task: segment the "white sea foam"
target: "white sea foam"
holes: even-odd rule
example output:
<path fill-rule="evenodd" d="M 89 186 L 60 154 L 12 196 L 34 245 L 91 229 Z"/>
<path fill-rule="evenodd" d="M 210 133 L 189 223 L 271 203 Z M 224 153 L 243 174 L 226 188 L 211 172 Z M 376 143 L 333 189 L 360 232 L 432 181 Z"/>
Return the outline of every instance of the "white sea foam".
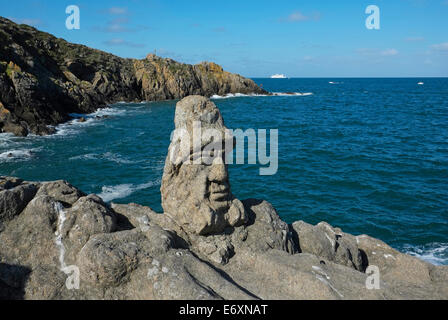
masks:
<path fill-rule="evenodd" d="M 24 149 L 8 150 L 0 154 L 0 162 L 5 162 L 23 160 L 27 160 L 33 157 L 34 155 L 39 149 L 35 148 L 33 149 Z"/>
<path fill-rule="evenodd" d="M 301 93 L 303 92 L 272 92 L 272 94 L 271 95 L 263 94 L 246 94 L 238 93 L 232 94 L 230 93 L 223 96 L 218 95 L 214 95 L 209 98 L 213 99 L 224 99 L 242 97 L 261 97 L 282 96 L 306 96 L 313 95 L 313 93 L 309 92 Z"/>
<path fill-rule="evenodd" d="M 102 108 L 94 112 L 89 114 L 85 114 L 71 113 L 70 116 L 75 118 L 67 122 L 60 124 L 55 127 L 57 133 L 46 137 L 58 136 L 62 136 L 74 134 L 78 133 L 80 128 L 86 127 L 97 124 L 101 121 L 103 117 L 112 116 L 119 116 L 125 114 L 126 110 L 121 109 L 117 108 L 108 107 Z M 79 119 L 84 117 L 85 121 L 81 122 L 80 123 Z"/>
<path fill-rule="evenodd" d="M 105 108 L 103 108 L 99 109 L 93 113 L 89 114 L 88 116 L 94 117 L 99 116 L 99 117 L 106 116 L 115 116 L 122 115 L 126 113 L 126 110 L 117 108 L 107 107 Z"/>
<path fill-rule="evenodd" d="M 45 137 L 51 138 L 54 136 L 63 136 L 76 134 L 78 133 L 80 128 L 89 126 L 93 124 L 96 120 L 97 119 L 91 118 L 86 118 L 86 122 L 79 122 L 79 119 L 74 119 L 69 121 L 65 123 L 63 123 L 55 127 L 56 131 L 57 132 L 53 135 L 47 136 Z"/>
<path fill-rule="evenodd" d="M 0 136 L 0 147 L 6 147 L 11 145 L 12 144 L 15 137 L 12 133 L 1 133 Z"/>
<path fill-rule="evenodd" d="M 126 158 L 118 154 L 116 154 L 111 152 L 107 152 L 103 154 L 90 153 L 76 156 L 74 156 L 69 158 L 69 160 L 73 161 L 80 160 L 104 160 L 114 162 L 120 164 L 130 164 L 137 163 L 137 161 L 133 161 Z"/>
<path fill-rule="evenodd" d="M 448 265 L 448 243 L 430 243 L 430 244 L 418 246 L 408 245 L 404 245 L 400 250 L 405 253 L 419 258 L 427 262 L 437 265 Z"/>
<path fill-rule="evenodd" d="M 81 160 L 93 160 L 98 159 L 99 154 L 91 153 L 90 154 L 86 154 L 75 156 L 69 158 L 70 161 Z"/>
<path fill-rule="evenodd" d="M 102 155 L 103 158 L 116 163 L 121 164 L 132 164 L 136 162 L 125 158 L 118 154 L 115 154 L 110 152 L 106 152 L 106 153 Z"/>
<path fill-rule="evenodd" d="M 105 202 L 109 202 L 116 199 L 121 199 L 127 197 L 133 193 L 137 191 L 146 189 L 160 184 L 161 183 L 160 179 L 155 181 L 151 181 L 147 183 L 137 185 L 131 184 L 123 184 L 112 186 L 103 186 L 102 191 L 98 196 L 102 198 Z"/>

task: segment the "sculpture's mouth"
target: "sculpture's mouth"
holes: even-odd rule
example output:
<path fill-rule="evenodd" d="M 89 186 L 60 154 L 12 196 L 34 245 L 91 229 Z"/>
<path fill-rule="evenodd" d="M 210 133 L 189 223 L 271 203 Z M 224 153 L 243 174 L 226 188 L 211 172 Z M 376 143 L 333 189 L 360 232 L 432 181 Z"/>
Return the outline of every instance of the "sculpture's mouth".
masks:
<path fill-rule="evenodd" d="M 228 185 L 229 184 L 223 183 L 212 182 L 210 185 L 210 200 L 213 201 L 226 201 L 229 199 L 230 189 Z"/>

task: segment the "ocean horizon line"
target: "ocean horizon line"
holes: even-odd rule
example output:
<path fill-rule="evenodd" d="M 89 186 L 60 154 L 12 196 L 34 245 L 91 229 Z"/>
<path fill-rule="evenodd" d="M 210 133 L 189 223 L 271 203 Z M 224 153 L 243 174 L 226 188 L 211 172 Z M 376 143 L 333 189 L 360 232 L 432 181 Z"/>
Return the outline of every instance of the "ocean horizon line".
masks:
<path fill-rule="evenodd" d="M 279 80 L 292 79 L 447 79 L 448 77 L 448 76 L 441 77 L 435 76 L 424 76 L 418 77 L 420 76 L 404 77 L 331 77 L 327 76 L 323 77 L 301 77 L 291 76 L 293 77 L 288 77 L 281 79 L 277 79 Z M 269 76 L 265 77 L 257 77 L 247 76 L 248 78 L 253 79 L 276 79 Z"/>

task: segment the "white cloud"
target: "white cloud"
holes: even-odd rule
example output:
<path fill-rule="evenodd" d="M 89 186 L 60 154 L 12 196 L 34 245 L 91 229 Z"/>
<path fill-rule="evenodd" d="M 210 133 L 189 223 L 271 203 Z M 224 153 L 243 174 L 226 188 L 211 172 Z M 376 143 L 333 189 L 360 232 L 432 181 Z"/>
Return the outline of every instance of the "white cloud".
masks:
<path fill-rule="evenodd" d="M 448 42 L 444 42 L 446 43 L 435 44 L 430 47 L 438 51 L 448 51 Z"/>
<path fill-rule="evenodd" d="M 360 48 L 356 50 L 358 54 L 365 56 L 371 57 L 376 56 L 384 56 L 382 57 L 390 56 L 394 56 L 398 54 L 399 53 L 398 50 L 392 48 L 383 50 L 368 48 Z"/>
<path fill-rule="evenodd" d="M 107 13 L 114 15 L 123 15 L 128 14 L 128 10 L 127 8 L 119 7 L 112 7 L 108 9 L 107 8 Z"/>
<path fill-rule="evenodd" d="M 310 18 L 306 16 L 301 13 L 301 12 L 298 11 L 293 13 L 288 16 L 287 20 L 292 22 L 301 21 L 305 21 L 309 19 Z"/>
<path fill-rule="evenodd" d="M 298 11 L 294 11 L 296 12 L 291 13 L 288 17 L 280 19 L 280 21 L 293 22 L 300 22 L 312 20 L 319 20 L 320 18 L 320 13 L 317 12 L 311 15 L 304 15 L 302 12 Z"/>
<path fill-rule="evenodd" d="M 398 54 L 399 53 L 398 50 L 394 49 L 387 49 L 380 52 L 381 57 L 382 56 L 394 56 Z"/>

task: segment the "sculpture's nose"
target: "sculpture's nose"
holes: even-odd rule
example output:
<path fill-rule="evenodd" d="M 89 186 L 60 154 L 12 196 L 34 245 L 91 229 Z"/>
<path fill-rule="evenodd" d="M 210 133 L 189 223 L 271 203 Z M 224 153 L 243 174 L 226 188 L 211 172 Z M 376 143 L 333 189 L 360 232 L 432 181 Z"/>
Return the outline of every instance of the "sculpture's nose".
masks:
<path fill-rule="evenodd" d="M 209 180 L 212 181 L 223 181 L 227 179 L 227 172 L 225 164 L 214 164 L 211 166 L 211 170 L 209 176 Z"/>

